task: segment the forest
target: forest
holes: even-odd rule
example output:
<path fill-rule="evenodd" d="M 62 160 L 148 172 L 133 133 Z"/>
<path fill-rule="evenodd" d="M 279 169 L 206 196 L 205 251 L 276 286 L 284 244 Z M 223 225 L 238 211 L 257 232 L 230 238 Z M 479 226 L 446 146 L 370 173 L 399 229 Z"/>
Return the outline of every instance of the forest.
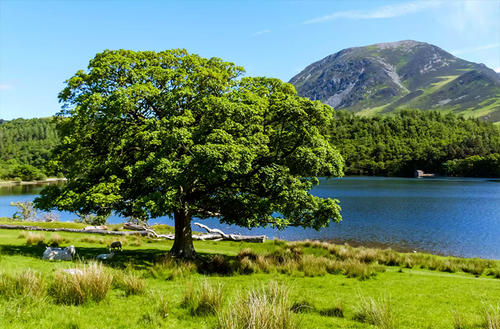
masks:
<path fill-rule="evenodd" d="M 448 176 L 491 177 L 500 177 L 500 130 L 498 126 L 475 119 L 466 119 L 451 113 L 445 114 L 435 111 L 406 110 L 392 115 L 369 117 L 361 117 L 345 111 L 335 111 L 330 133 L 331 142 L 339 149 L 345 161 L 345 175 L 412 176 L 415 170 L 419 169 L 424 171 Z M 55 122 L 50 118 L 18 119 L 8 121 L 0 120 L 0 180 L 34 180 L 57 175 L 48 165 L 51 149 L 59 142 Z"/>
<path fill-rule="evenodd" d="M 495 125 L 476 119 L 466 119 L 451 113 L 445 114 L 435 111 L 405 110 L 392 115 L 369 117 L 360 117 L 344 111 L 335 111 L 335 118 L 330 130 L 331 141 L 340 151 L 345 161 L 345 175 L 370 175 L 411 177 L 417 169 L 442 175 L 461 176 L 500 177 L 498 154 L 500 150 L 500 129 Z"/>
<path fill-rule="evenodd" d="M 18 180 L 38 180 L 43 179 L 49 175 L 56 175 L 48 167 L 48 163 L 52 149 L 58 142 L 58 137 L 55 124 L 52 118 L 39 118 L 35 119 L 18 119 L 7 121 L 4 120 L 0 121 L 0 179 L 7 180 L 15 179 Z"/>

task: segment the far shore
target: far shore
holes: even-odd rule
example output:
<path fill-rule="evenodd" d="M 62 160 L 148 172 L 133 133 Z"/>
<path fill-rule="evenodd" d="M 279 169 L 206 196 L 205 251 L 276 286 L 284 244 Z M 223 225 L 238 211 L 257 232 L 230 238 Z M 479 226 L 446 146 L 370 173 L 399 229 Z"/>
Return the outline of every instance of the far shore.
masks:
<path fill-rule="evenodd" d="M 37 185 L 51 183 L 62 182 L 68 180 L 65 178 L 59 178 L 55 177 L 53 178 L 48 178 L 43 180 L 25 181 L 13 181 L 15 180 L 7 181 L 0 181 L 0 186 L 9 186 L 30 185 Z"/>

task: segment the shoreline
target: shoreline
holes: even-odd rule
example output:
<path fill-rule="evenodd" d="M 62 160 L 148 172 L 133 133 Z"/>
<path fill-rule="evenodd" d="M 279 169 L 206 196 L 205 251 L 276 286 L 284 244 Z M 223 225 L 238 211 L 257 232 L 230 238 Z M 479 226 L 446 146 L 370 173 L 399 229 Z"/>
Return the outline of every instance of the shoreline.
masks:
<path fill-rule="evenodd" d="M 34 185 L 49 184 L 54 183 L 63 182 L 67 180 L 66 178 L 48 178 L 44 180 L 26 181 L 0 181 L 0 187 L 1 187 L 8 186 L 6 187 L 13 186 Z"/>

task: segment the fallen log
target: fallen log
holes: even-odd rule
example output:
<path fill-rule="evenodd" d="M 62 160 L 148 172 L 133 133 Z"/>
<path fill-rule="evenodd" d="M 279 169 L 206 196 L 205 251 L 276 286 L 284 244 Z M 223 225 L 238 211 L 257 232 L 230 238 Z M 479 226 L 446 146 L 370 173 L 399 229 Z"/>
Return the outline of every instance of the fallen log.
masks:
<path fill-rule="evenodd" d="M 15 225 L 1 224 L 0 229 L 8 229 L 27 230 L 36 231 L 59 232 L 84 233 L 90 233 L 108 235 L 136 235 L 147 236 L 149 232 L 145 231 L 114 231 L 94 229 L 82 229 L 60 228 L 43 228 L 38 226 L 20 225 Z"/>
<path fill-rule="evenodd" d="M 199 236 L 198 240 L 206 240 L 229 241 L 241 241 L 248 242 L 261 243 L 265 242 L 267 238 L 265 235 L 253 236 L 249 236 L 237 234 L 227 234 L 222 231 L 218 229 L 212 229 L 200 223 L 194 222 L 196 223 L 192 223 L 197 226 L 206 230 L 209 234 Z M 195 236 L 193 234 L 193 239 Z M 209 236 L 209 238 L 206 237 Z"/>
<path fill-rule="evenodd" d="M 36 231 L 57 232 L 84 233 L 89 233 L 107 235 L 115 235 L 126 236 L 130 235 L 151 236 L 160 239 L 175 240 L 175 234 L 158 234 L 153 229 L 134 224 L 128 226 L 126 222 L 123 228 L 132 229 L 135 231 L 115 231 L 96 229 L 82 229 L 60 228 L 44 228 L 37 226 L 0 224 L 0 229 L 11 229 Z M 248 236 L 236 234 L 227 234 L 218 229 L 212 229 L 200 223 L 195 223 L 193 224 L 204 229 L 209 233 L 205 234 L 193 234 L 192 237 L 195 240 L 200 240 L 204 241 L 208 240 L 215 241 L 239 241 L 259 243 L 265 242 L 267 238 L 265 235 L 255 236 Z"/>

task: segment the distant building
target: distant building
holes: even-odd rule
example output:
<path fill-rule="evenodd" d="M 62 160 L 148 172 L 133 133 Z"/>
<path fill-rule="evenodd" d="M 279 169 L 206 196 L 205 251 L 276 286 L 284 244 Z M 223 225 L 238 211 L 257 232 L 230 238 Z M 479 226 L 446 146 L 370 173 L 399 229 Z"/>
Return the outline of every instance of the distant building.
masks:
<path fill-rule="evenodd" d="M 422 170 L 416 170 L 414 173 L 414 177 L 416 178 L 431 177 L 435 177 L 435 174 L 429 173 L 424 173 L 424 171 Z"/>

